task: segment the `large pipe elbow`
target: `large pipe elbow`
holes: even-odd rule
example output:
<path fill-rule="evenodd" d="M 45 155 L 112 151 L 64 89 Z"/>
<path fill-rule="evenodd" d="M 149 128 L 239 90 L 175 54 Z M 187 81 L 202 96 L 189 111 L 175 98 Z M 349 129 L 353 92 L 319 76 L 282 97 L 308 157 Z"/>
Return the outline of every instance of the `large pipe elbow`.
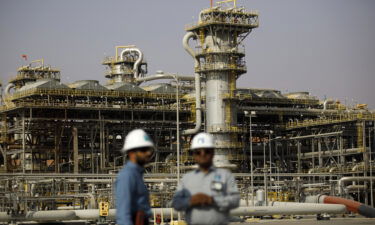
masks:
<path fill-rule="evenodd" d="M 182 43 L 184 48 L 189 54 L 190 55 L 194 58 L 195 61 L 197 61 L 195 57 L 196 55 L 194 51 L 189 45 L 189 41 L 191 38 L 195 39 L 197 38 L 195 33 L 191 32 L 189 32 L 184 35 Z"/>
<path fill-rule="evenodd" d="M 125 49 L 121 52 L 120 57 L 121 60 L 124 60 L 124 54 L 127 52 L 136 52 L 138 53 L 138 57 L 134 64 L 133 68 L 134 72 L 134 77 L 136 80 L 139 76 L 139 67 L 143 59 L 143 53 L 137 48 L 128 48 L 126 49 Z"/>
<path fill-rule="evenodd" d="M 201 128 L 202 119 L 201 114 L 201 90 L 200 79 L 200 75 L 199 73 L 195 73 L 195 98 L 196 102 L 195 106 L 196 110 L 196 124 L 194 128 L 192 129 L 184 130 L 181 135 L 188 135 L 195 134 L 199 132 Z M 199 65 L 199 61 L 195 58 L 196 55 L 194 51 L 189 45 L 189 40 L 192 38 L 196 39 L 196 35 L 192 32 L 189 32 L 185 34 L 185 35 L 182 42 L 183 42 L 183 46 L 186 51 L 193 57 L 194 61 L 194 67 L 196 67 Z"/>
<path fill-rule="evenodd" d="M 375 209 L 359 202 L 351 200 L 338 197 L 323 195 L 317 195 L 315 196 L 310 196 L 304 201 L 307 203 L 312 203 L 333 204 L 340 204 L 345 205 L 347 210 L 354 213 L 358 213 L 363 216 L 371 218 L 375 218 Z"/>
<path fill-rule="evenodd" d="M 9 95 L 10 94 L 10 90 L 16 86 L 12 83 L 11 83 L 7 85 L 4 91 L 5 95 Z"/>

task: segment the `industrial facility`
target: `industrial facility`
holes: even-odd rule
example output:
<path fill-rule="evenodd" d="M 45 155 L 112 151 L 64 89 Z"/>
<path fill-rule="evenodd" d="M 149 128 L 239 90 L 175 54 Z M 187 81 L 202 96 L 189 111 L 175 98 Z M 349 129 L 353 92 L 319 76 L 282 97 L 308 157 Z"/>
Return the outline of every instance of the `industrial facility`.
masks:
<path fill-rule="evenodd" d="M 373 181 L 375 136 L 375 111 L 367 108 L 366 104 L 349 106 L 332 99 L 319 99 L 307 92 L 283 93 L 279 90 L 248 88 L 238 88 L 236 80 L 241 76 L 246 76 L 247 68 L 243 41 L 250 35 L 256 35 L 256 29 L 259 25 L 258 12 L 239 7 L 234 3 L 234 7 L 218 4 L 201 11 L 197 23 L 186 25 L 181 51 L 185 50 L 191 57 L 191 65 L 196 73 L 189 75 L 159 71 L 149 75 L 147 62 L 140 46 L 132 45 L 114 46 L 113 56 L 104 58 L 102 64 L 106 69 L 107 83 L 101 84 L 95 80 L 80 80 L 67 84 L 60 82 L 61 76 L 60 70 L 46 64 L 42 58 L 18 68 L 15 76 L 6 84 L 2 84 L 0 114 L 0 223 L 14 223 L 18 221 L 61 221 L 65 220 L 114 221 L 115 205 L 113 190 L 117 172 L 122 168 L 126 160 L 125 156 L 120 152 L 126 135 L 135 128 L 142 128 L 151 136 L 157 147 L 151 163 L 146 166 L 145 180 L 151 195 L 151 202 L 155 217 L 161 214 L 164 220 L 177 219 L 177 213 L 171 209 L 170 202 L 179 178 L 186 172 L 195 167 L 189 147 L 192 138 L 197 132 L 206 131 L 214 136 L 216 148 L 214 162 L 216 166 L 230 169 L 236 177 L 242 198 L 240 208 L 234 211 L 233 215 L 244 217 L 275 215 L 288 215 L 359 214 L 366 217 L 375 217 Z M 100 207 L 103 203 L 107 208 L 107 215 Z M 257 207 L 261 207 L 264 211 L 253 211 Z"/>

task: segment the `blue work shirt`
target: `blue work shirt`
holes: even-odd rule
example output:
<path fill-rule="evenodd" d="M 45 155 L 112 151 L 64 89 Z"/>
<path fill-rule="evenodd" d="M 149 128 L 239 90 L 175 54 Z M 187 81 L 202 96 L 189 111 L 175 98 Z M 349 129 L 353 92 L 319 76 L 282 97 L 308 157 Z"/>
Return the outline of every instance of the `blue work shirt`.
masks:
<path fill-rule="evenodd" d="M 144 169 L 140 166 L 130 161 L 129 161 L 119 173 L 117 177 L 115 188 L 116 208 L 117 225 L 133 225 L 133 218 L 137 211 L 141 211 L 145 212 L 146 216 L 151 216 L 151 208 L 149 202 L 149 193 L 145 184 L 143 178 Z"/>
<path fill-rule="evenodd" d="M 184 175 L 174 196 L 172 202 L 172 206 L 179 211 L 185 211 L 186 222 L 190 225 L 224 225 L 229 224 L 230 210 L 239 207 L 240 196 L 234 177 L 231 172 L 225 169 L 211 167 L 207 173 L 205 173 L 198 169 L 192 171 Z M 214 202 L 213 205 L 205 206 L 190 206 L 191 196 L 198 193 L 203 193 L 212 197 Z"/>

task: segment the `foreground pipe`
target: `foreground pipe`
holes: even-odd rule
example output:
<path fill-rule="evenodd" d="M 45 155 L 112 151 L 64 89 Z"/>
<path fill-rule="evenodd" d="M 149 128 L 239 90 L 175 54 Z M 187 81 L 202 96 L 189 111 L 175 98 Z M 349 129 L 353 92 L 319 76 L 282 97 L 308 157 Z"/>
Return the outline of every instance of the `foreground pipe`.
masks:
<path fill-rule="evenodd" d="M 318 195 L 316 196 L 308 196 L 305 200 L 305 202 L 314 203 L 335 204 L 340 204 L 345 205 L 347 210 L 354 213 L 358 213 L 363 216 L 371 218 L 375 218 L 375 209 L 356 201 L 346 199 L 338 197 L 322 195 Z"/>
<path fill-rule="evenodd" d="M 317 204 L 295 203 L 290 203 L 282 202 L 280 203 L 274 203 L 275 206 L 238 207 L 229 213 L 233 216 L 260 216 L 280 214 L 283 215 L 298 215 L 319 214 L 323 213 L 338 214 L 345 212 L 345 205 L 327 205 Z M 22 221 L 51 221 L 66 220 L 64 221 L 73 220 L 94 220 L 99 219 L 99 209 L 88 209 L 86 210 L 56 210 L 46 211 L 30 212 L 24 217 L 16 216 L 18 217 L 13 217 L 4 212 L 0 212 L 0 222 L 15 220 Z M 153 208 L 152 211 L 153 215 L 156 214 L 163 215 L 164 218 L 170 218 L 173 214 L 173 218 L 177 218 L 178 212 L 171 208 Z M 116 209 L 110 209 L 107 219 L 114 220 L 116 217 Z"/>
<path fill-rule="evenodd" d="M 138 58 L 135 62 L 133 67 L 134 73 L 134 78 L 137 79 L 139 75 L 139 66 L 143 59 L 143 53 L 137 48 L 126 48 L 128 49 L 124 49 L 120 54 L 120 58 L 122 62 L 124 59 L 124 54 L 127 52 L 137 52 L 138 54 Z"/>
<path fill-rule="evenodd" d="M 5 212 L 0 212 L 0 221 L 10 221 L 14 220 L 21 221 L 46 221 L 67 220 L 73 220 L 78 219 L 75 212 L 73 211 L 63 210 L 51 210 L 49 211 L 33 211 L 27 212 L 25 216 L 18 216 L 12 217 L 14 216 L 9 215 Z"/>
<path fill-rule="evenodd" d="M 196 123 L 195 128 L 182 131 L 182 135 L 188 135 L 195 134 L 200 131 L 202 121 L 201 114 L 201 90 L 200 79 L 200 75 L 199 73 L 195 73 L 195 91 L 196 107 L 195 105 L 196 111 Z M 192 32 L 187 32 L 189 33 L 186 33 L 183 39 L 183 46 L 186 51 L 194 58 L 194 68 L 198 67 L 199 63 L 199 62 L 195 57 L 195 53 L 193 49 L 189 46 L 189 40 L 192 38 L 196 39 L 196 35 Z"/>
<path fill-rule="evenodd" d="M 276 215 L 303 215 L 320 214 L 324 213 L 335 214 L 340 214 L 345 212 L 345 206 L 336 204 L 337 205 L 324 205 L 324 206 L 317 204 L 309 204 L 298 203 L 294 204 L 282 205 L 282 204 L 275 206 L 266 206 L 244 207 L 240 207 L 235 209 L 231 211 L 231 215 L 236 216 L 255 216 Z"/>

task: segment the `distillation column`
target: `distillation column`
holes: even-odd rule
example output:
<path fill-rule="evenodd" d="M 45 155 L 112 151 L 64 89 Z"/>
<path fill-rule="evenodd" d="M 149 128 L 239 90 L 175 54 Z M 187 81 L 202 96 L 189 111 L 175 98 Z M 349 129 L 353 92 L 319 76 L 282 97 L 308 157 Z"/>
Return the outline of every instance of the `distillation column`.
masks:
<path fill-rule="evenodd" d="M 203 10 L 200 14 L 198 23 L 190 26 L 186 30 L 194 33 L 198 40 L 198 52 L 196 52 L 195 57 L 198 64 L 195 68 L 195 72 L 199 73 L 206 83 L 206 130 L 215 136 L 216 154 L 214 160 L 216 166 L 223 167 L 229 167 L 234 166 L 229 163 L 228 159 L 236 161 L 240 149 L 242 149 L 242 143 L 238 142 L 238 133 L 243 131 L 237 125 L 237 109 L 235 100 L 236 80 L 240 75 L 246 73 L 246 68 L 244 58 L 245 54 L 244 49 L 241 43 L 248 35 L 252 29 L 258 27 L 258 14 L 255 12 L 248 12 L 243 8 L 224 8 L 218 6 Z"/>
<path fill-rule="evenodd" d="M 135 83 L 135 80 L 139 78 L 144 76 L 147 72 L 147 63 L 144 59 L 143 54 L 136 46 L 132 45 L 126 46 L 116 46 L 116 53 L 115 57 L 106 57 L 102 64 L 108 67 L 108 69 L 106 72 L 106 78 L 109 78 L 108 84 L 123 83 Z"/>

